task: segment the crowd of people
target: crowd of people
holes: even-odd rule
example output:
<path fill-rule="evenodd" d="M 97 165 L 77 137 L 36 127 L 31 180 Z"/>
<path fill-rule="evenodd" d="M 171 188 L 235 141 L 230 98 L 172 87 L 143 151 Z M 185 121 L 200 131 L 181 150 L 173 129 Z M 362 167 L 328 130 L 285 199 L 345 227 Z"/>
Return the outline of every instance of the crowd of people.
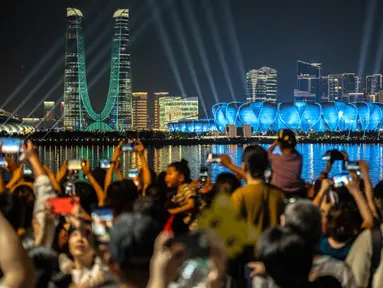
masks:
<path fill-rule="evenodd" d="M 227 155 L 217 155 L 212 161 L 227 168 L 227 172 L 218 175 L 213 184 L 208 176 L 192 180 L 187 160 L 169 163 L 167 170 L 157 174 L 149 168 L 144 155 L 144 147 L 139 140 L 131 143 L 130 153 L 138 153 L 140 160 L 139 174 L 125 177 L 119 161 L 127 142 L 120 142 L 107 166 L 99 165 L 93 168 L 87 159 L 80 159 L 80 167 L 75 168 L 66 160 L 56 174 L 43 164 L 31 140 L 20 147 L 20 154 L 1 155 L 7 162 L 2 166 L 0 176 L 0 287 L 119 287 L 136 288 L 197 287 L 216 288 L 221 287 L 266 288 L 353 287 L 374 288 L 383 287 L 382 233 L 383 199 L 383 181 L 374 188 L 370 180 L 368 163 L 361 159 L 352 165 L 344 151 L 328 151 L 326 169 L 314 183 L 306 183 L 301 179 L 302 157 L 296 149 L 297 141 L 292 130 L 281 130 L 268 150 L 256 145 L 247 146 L 243 151 L 241 167 L 235 165 Z M 256 229 L 257 237 L 242 246 L 239 253 L 228 255 L 227 250 L 237 239 L 224 240 L 219 229 L 203 229 L 198 219 L 211 208 L 222 194 L 229 199 L 238 220 Z M 329 178 L 334 161 L 343 161 L 345 173 Z M 78 181 L 80 169 L 88 181 Z M 236 230 L 240 226 L 235 224 L 226 229 Z M 25 173 L 27 166 L 32 170 L 31 176 Z M 278 146 L 281 153 L 274 153 Z"/>

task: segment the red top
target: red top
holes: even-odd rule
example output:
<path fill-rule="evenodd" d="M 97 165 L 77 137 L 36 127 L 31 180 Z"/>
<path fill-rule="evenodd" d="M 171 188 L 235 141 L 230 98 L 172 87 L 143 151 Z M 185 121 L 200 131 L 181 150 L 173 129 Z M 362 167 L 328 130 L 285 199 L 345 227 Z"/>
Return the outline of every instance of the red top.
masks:
<path fill-rule="evenodd" d="M 174 219 L 174 215 L 171 215 L 168 219 L 163 229 L 163 232 L 173 232 L 172 226 Z"/>

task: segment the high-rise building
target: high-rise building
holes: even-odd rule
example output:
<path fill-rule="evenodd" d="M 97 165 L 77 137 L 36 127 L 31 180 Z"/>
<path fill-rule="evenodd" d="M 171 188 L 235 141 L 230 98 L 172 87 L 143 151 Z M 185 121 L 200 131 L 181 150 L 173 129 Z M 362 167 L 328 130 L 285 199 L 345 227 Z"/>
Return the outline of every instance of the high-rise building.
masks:
<path fill-rule="evenodd" d="M 320 79 L 320 93 L 321 97 L 320 98 L 320 102 L 329 101 L 329 85 L 328 76 L 322 76 Z"/>
<path fill-rule="evenodd" d="M 63 100 L 60 104 L 60 117 L 63 122 L 65 110 L 65 104 Z"/>
<path fill-rule="evenodd" d="M 133 92 L 132 95 L 133 117 L 133 129 L 136 130 L 147 130 L 148 128 L 148 93 L 146 92 Z"/>
<path fill-rule="evenodd" d="M 108 96 L 104 107 L 101 113 L 97 113 L 93 110 L 89 96 L 86 76 L 85 55 L 84 35 L 83 28 L 83 15 L 80 10 L 72 8 L 67 8 L 67 17 L 66 51 L 65 60 L 64 91 L 65 112 L 64 123 L 64 128 L 68 130 L 123 130 L 130 129 L 132 124 L 131 74 L 130 69 L 131 65 L 130 58 L 129 33 L 128 22 L 129 24 L 129 9 L 120 9 L 115 12 L 113 16 L 114 23 L 112 48 L 111 69 Z"/>
<path fill-rule="evenodd" d="M 342 91 L 342 100 L 347 103 L 351 102 L 350 99 L 350 94 L 355 93 L 359 93 L 359 87 L 360 83 L 359 78 L 355 73 L 343 73 L 342 76 L 342 85 L 341 83 Z"/>
<path fill-rule="evenodd" d="M 155 129 L 160 129 L 160 99 L 163 97 L 167 97 L 169 96 L 169 92 L 156 92 L 155 94 L 154 92 L 153 109 L 153 124 L 151 128 L 157 130 Z"/>
<path fill-rule="evenodd" d="M 342 85 L 342 75 L 340 74 L 330 74 L 332 75 L 328 75 L 328 93 L 329 97 L 328 101 L 342 101 L 342 90 L 343 92 Z"/>
<path fill-rule="evenodd" d="M 55 111 L 55 102 L 53 101 L 44 101 L 43 106 L 44 104 L 44 119 L 48 121 L 52 121 L 56 118 Z"/>
<path fill-rule="evenodd" d="M 309 63 L 298 60 L 297 63 L 297 90 L 301 91 L 301 93 L 295 93 L 299 96 L 303 94 L 308 95 L 315 95 L 315 99 L 312 97 L 308 98 L 313 101 L 320 102 L 321 100 L 321 90 L 320 92 L 321 80 L 320 82 L 322 69 L 321 67 L 321 63 Z M 302 93 L 303 92 L 309 92 L 307 93 Z"/>
<path fill-rule="evenodd" d="M 246 73 L 247 88 L 246 95 L 248 101 L 259 101 L 276 102 L 278 93 L 277 70 L 269 67 L 263 67 L 257 70 L 253 69 Z"/>
<path fill-rule="evenodd" d="M 159 120 L 160 124 L 160 129 L 164 130 L 168 129 L 168 123 L 186 119 L 190 120 L 194 119 L 198 119 L 199 112 L 198 107 L 198 97 L 190 97 L 186 98 L 178 97 L 170 97 L 167 96 L 159 98 L 159 110 L 160 116 Z"/>
<path fill-rule="evenodd" d="M 380 91 L 382 91 L 383 89 L 383 75 L 381 74 L 373 74 L 375 75 L 370 75 L 366 77 L 366 93 L 368 96 L 373 95 L 379 95 Z"/>
<path fill-rule="evenodd" d="M 55 102 L 51 101 L 44 101 L 43 105 L 44 107 L 44 128 L 46 129 L 52 127 L 55 121 L 56 116 L 55 113 Z"/>

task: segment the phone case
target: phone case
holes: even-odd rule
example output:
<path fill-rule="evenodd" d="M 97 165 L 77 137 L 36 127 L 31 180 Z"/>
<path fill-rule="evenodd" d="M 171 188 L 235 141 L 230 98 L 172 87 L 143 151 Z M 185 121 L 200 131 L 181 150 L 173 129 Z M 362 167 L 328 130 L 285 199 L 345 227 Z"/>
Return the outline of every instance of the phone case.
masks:
<path fill-rule="evenodd" d="M 50 199 L 49 202 L 52 207 L 52 210 L 54 214 L 68 214 L 72 213 L 74 207 L 79 204 L 79 199 L 78 197 L 74 197 L 72 198 L 60 198 Z"/>

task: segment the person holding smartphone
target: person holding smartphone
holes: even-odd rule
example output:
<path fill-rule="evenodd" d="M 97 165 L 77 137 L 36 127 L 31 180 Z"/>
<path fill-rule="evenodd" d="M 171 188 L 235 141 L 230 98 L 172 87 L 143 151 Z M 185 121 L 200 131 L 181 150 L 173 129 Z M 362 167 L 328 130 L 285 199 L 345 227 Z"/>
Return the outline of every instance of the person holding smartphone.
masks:
<path fill-rule="evenodd" d="M 285 192 L 287 197 L 293 197 L 298 196 L 305 197 L 306 193 L 305 182 L 301 179 L 302 165 L 302 156 L 296 149 L 297 141 L 294 132 L 288 129 L 279 131 L 277 140 L 270 146 L 267 152 L 271 165 L 272 174 L 270 183 Z M 283 155 L 278 155 L 273 153 L 278 145 Z"/>

